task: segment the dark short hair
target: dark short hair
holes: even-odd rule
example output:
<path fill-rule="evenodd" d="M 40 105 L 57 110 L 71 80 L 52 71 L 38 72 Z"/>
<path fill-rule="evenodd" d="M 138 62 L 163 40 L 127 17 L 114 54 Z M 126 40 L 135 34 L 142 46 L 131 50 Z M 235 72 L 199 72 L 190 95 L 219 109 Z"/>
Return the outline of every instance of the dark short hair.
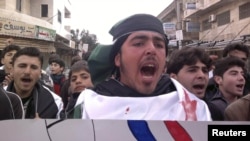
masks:
<path fill-rule="evenodd" d="M 232 43 L 234 44 L 230 44 L 225 47 L 223 51 L 223 57 L 227 57 L 230 52 L 234 50 L 238 50 L 246 53 L 246 56 L 249 57 L 249 50 L 248 46 L 241 43 Z"/>
<path fill-rule="evenodd" d="M 196 47 L 184 47 L 181 49 L 176 51 L 171 55 L 168 63 L 167 64 L 167 73 L 169 74 L 171 73 L 178 74 L 178 72 L 182 69 L 184 65 L 193 65 L 197 63 L 197 61 L 199 61 L 203 63 L 208 69 L 210 68 L 212 64 L 212 60 L 210 59 L 209 55 L 204 49 Z"/>
<path fill-rule="evenodd" d="M 73 56 L 71 60 L 71 66 L 78 61 L 82 60 L 80 56 L 78 55 L 74 56 Z"/>
<path fill-rule="evenodd" d="M 14 50 L 19 51 L 21 49 L 20 46 L 14 45 L 9 45 L 5 47 L 2 51 L 1 55 L 1 59 L 4 58 L 5 54 L 9 52 Z"/>
<path fill-rule="evenodd" d="M 55 53 L 51 53 L 53 54 L 50 54 L 48 61 L 49 64 L 51 64 L 51 61 L 56 58 L 60 58 L 61 57 L 57 54 Z"/>
<path fill-rule="evenodd" d="M 78 61 L 71 66 L 69 73 L 69 80 L 71 77 L 73 72 L 77 72 L 78 71 L 83 70 L 89 73 L 90 73 L 87 61 L 83 60 L 79 60 L 81 61 Z"/>
<path fill-rule="evenodd" d="M 49 64 L 56 63 L 60 65 L 58 66 L 65 68 L 65 62 L 60 58 L 54 58 L 50 60 Z"/>
<path fill-rule="evenodd" d="M 40 61 L 41 65 L 42 68 L 43 62 L 43 57 L 41 53 L 38 48 L 34 47 L 27 47 L 23 48 L 18 51 L 17 52 L 13 57 L 12 60 L 13 64 L 12 62 L 13 66 L 17 58 L 24 55 L 33 57 L 37 57 Z"/>
<path fill-rule="evenodd" d="M 242 68 L 244 72 L 246 72 L 245 63 L 244 61 L 237 57 L 231 56 L 229 57 L 225 57 L 218 60 L 215 64 L 215 69 L 213 71 L 213 75 L 216 76 L 220 76 L 222 77 L 225 72 L 229 69 L 235 66 L 241 67 Z"/>

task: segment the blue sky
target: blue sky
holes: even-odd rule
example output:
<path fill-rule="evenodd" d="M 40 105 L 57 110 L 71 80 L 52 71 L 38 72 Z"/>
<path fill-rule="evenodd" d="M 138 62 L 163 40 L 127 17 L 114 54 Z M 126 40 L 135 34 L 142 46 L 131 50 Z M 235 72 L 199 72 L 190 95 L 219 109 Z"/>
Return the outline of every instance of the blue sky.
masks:
<path fill-rule="evenodd" d="M 79 28 L 80 30 L 84 29 L 89 30 L 89 33 L 96 34 L 98 39 L 99 43 L 104 44 L 112 44 L 112 38 L 108 33 L 111 27 L 117 22 L 131 15 L 138 13 L 144 13 L 151 14 L 156 16 L 166 8 L 173 0 L 72 0 L 72 27 L 74 29 Z"/>

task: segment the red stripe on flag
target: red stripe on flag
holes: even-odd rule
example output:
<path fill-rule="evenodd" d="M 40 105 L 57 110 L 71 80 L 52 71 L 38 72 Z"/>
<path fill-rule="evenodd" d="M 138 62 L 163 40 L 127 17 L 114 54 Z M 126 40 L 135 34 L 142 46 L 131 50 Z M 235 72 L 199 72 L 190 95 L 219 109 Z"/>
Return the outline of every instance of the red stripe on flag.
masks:
<path fill-rule="evenodd" d="M 176 141 L 192 141 L 192 139 L 186 130 L 176 121 L 164 121 L 164 123 L 169 132 L 174 139 Z"/>

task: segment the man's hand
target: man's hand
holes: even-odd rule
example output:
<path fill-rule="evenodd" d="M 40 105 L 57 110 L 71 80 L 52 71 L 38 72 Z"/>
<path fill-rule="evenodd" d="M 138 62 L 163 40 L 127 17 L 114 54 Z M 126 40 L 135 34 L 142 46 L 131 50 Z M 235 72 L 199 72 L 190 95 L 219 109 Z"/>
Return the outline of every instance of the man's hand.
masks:
<path fill-rule="evenodd" d="M 7 74 L 5 77 L 5 79 L 2 84 L 4 85 L 2 86 L 8 86 L 9 84 L 13 79 L 13 78 L 12 74 Z"/>

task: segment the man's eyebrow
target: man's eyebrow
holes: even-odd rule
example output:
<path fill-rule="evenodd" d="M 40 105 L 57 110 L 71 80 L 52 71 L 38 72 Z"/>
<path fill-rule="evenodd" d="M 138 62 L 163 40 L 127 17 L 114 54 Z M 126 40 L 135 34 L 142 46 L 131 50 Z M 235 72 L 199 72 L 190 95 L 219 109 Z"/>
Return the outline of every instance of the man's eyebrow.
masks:
<path fill-rule="evenodd" d="M 164 43 L 165 39 L 162 37 L 156 36 L 153 37 L 154 40 L 163 41 Z"/>
<path fill-rule="evenodd" d="M 200 67 L 195 65 L 196 64 L 189 65 L 185 64 L 189 67 Z"/>
<path fill-rule="evenodd" d="M 146 35 L 136 35 L 130 40 L 132 41 L 138 39 L 146 39 L 150 38 Z M 162 37 L 157 36 L 153 36 L 153 39 L 159 41 L 163 41 L 164 43 L 164 38 Z"/>
<path fill-rule="evenodd" d="M 27 63 L 23 62 L 21 63 L 17 64 L 19 65 L 27 65 Z"/>
<path fill-rule="evenodd" d="M 237 72 L 243 72 L 243 70 L 240 70 L 240 71 L 232 69 L 233 70 L 229 70 L 229 72 L 234 72 L 232 73 Z"/>
<path fill-rule="evenodd" d="M 139 39 L 147 39 L 149 38 L 145 35 L 135 35 L 131 40 L 131 41 Z"/>
<path fill-rule="evenodd" d="M 189 69 L 190 68 L 207 68 L 207 66 L 201 66 L 191 65 L 187 65 Z"/>

